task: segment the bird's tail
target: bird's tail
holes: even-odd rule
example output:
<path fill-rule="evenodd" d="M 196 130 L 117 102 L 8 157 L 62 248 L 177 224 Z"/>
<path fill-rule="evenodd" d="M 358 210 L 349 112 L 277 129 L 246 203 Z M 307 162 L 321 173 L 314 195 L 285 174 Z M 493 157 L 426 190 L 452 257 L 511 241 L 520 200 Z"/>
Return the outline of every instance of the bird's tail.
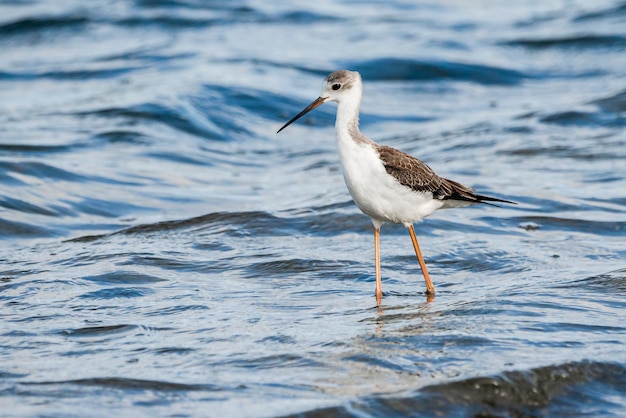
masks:
<path fill-rule="evenodd" d="M 512 204 L 518 204 L 515 202 L 511 201 L 483 195 L 476 194 L 473 196 L 475 196 L 477 203 L 482 203 L 487 204 L 493 206 L 499 207 L 499 205 L 491 202 L 494 202 Z"/>
<path fill-rule="evenodd" d="M 444 179 L 450 189 L 450 191 L 448 195 L 444 197 L 444 200 L 449 200 L 458 202 L 462 205 L 483 203 L 494 206 L 499 206 L 493 202 L 499 203 L 516 204 L 515 202 L 488 196 L 478 194 L 471 188 L 449 179 Z"/>

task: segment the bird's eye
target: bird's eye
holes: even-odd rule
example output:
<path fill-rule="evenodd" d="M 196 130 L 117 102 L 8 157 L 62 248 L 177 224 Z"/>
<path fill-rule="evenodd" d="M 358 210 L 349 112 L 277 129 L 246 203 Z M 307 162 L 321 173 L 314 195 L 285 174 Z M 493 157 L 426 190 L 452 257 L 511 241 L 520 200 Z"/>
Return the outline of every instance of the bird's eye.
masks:
<path fill-rule="evenodd" d="M 341 84 L 335 83 L 337 84 L 333 84 L 332 87 L 333 90 L 339 90 L 341 88 Z"/>

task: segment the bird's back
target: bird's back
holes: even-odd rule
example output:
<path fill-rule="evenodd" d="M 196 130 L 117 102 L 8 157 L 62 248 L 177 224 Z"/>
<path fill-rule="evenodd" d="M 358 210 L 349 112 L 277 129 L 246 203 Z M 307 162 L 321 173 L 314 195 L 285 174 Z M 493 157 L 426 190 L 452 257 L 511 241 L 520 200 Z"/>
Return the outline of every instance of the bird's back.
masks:
<path fill-rule="evenodd" d="M 431 192 L 434 199 L 444 201 L 444 207 L 450 207 L 465 206 L 469 204 L 492 202 L 501 202 L 512 203 L 504 200 L 481 195 L 475 193 L 474 189 L 452 180 L 438 176 L 429 166 L 420 160 L 402 151 L 390 147 L 377 144 L 376 147 L 386 171 L 392 176 L 401 184 L 418 192 Z"/>

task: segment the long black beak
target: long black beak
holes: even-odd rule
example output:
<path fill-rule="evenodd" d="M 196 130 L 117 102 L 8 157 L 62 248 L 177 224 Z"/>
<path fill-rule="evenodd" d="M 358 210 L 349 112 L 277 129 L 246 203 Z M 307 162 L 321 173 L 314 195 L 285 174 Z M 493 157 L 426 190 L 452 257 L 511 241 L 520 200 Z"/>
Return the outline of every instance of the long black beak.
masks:
<path fill-rule="evenodd" d="M 319 97 L 310 104 L 302 111 L 294 117 L 278 130 L 277 133 L 279 133 L 288 126 L 307 113 L 312 110 L 316 108 L 325 102 L 326 98 Z"/>

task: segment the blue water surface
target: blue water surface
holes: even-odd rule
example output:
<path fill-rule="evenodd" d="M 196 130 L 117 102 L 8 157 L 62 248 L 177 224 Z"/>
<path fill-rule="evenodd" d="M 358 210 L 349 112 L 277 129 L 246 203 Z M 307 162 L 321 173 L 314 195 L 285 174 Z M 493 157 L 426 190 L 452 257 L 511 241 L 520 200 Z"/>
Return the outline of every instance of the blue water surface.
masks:
<path fill-rule="evenodd" d="M 626 410 L 626 129 L 626 4 L 623 0 L 582 1 L 339 1 L 293 2 L 169 0 L 64 1 L 0 1 L 0 408 L 2 416 L 206 416 L 227 417 L 316 416 L 623 416 Z M 277 135 L 282 125 L 319 95 L 323 76 L 342 67 L 361 72 L 365 84 L 360 129 L 375 140 L 416 155 L 442 175 L 518 205 L 473 207 L 438 212 L 415 227 L 438 294 L 429 301 L 408 235 L 402 226 L 386 225 L 382 228 L 383 304 L 376 308 L 374 293 L 374 254 L 371 221 L 354 206 L 343 182 L 334 139 L 334 104 L 324 105 Z"/>

